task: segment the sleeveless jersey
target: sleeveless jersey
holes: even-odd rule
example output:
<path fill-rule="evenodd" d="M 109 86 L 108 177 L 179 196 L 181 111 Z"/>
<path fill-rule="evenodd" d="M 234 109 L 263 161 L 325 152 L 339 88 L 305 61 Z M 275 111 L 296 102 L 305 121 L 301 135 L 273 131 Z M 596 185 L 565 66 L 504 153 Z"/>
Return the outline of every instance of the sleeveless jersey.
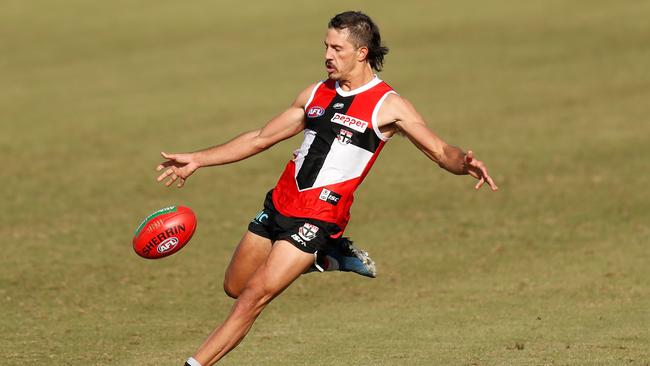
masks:
<path fill-rule="evenodd" d="M 395 93 L 391 87 L 375 76 L 373 80 L 361 87 L 350 91 L 343 91 L 335 80 L 327 80 L 316 85 L 305 107 L 305 123 L 304 138 L 301 147 L 294 152 L 294 159 L 289 161 L 273 192 L 273 202 L 279 212 L 285 216 L 316 219 L 336 224 L 341 230 L 336 236 L 341 235 L 351 217 L 349 211 L 353 201 L 353 193 L 366 176 L 388 138 L 381 133 L 377 125 L 377 117 L 380 106 L 389 94 Z"/>

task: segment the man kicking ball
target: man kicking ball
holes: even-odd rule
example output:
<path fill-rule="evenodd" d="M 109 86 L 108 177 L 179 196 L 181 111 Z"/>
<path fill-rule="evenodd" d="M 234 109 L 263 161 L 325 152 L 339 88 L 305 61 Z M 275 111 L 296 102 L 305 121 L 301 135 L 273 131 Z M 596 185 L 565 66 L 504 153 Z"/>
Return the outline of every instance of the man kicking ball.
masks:
<path fill-rule="evenodd" d="M 354 271 L 374 277 L 374 266 L 364 253 L 356 249 L 342 235 L 349 221 L 354 192 L 365 177 L 385 144 L 398 132 L 408 137 L 413 144 L 435 163 L 453 174 L 470 175 L 478 180 L 476 190 L 486 183 L 493 191 L 498 189 L 484 165 L 472 153 L 447 144 L 427 127 L 422 117 L 408 101 L 400 96 L 373 72 L 382 70 L 384 57 L 389 50 L 382 45 L 378 28 L 368 16 L 360 12 L 344 12 L 330 19 L 325 39 L 325 67 L 329 78 L 309 86 L 300 93 L 290 107 L 272 119 L 260 129 L 244 133 L 226 143 L 193 153 L 173 154 L 161 153 L 166 160 L 157 169 L 163 173 L 157 178 L 168 186 L 176 182 L 179 188 L 198 168 L 231 163 L 248 158 L 300 132 L 304 132 L 304 140 L 288 163 L 277 184 L 266 196 L 263 211 L 252 221 L 238 246 L 226 271 L 224 287 L 227 294 L 237 299 L 229 315 L 208 337 L 186 364 L 190 366 L 212 366 L 240 343 L 266 305 L 312 266 L 321 269 L 328 264 L 350 271 L 350 262 Z"/>

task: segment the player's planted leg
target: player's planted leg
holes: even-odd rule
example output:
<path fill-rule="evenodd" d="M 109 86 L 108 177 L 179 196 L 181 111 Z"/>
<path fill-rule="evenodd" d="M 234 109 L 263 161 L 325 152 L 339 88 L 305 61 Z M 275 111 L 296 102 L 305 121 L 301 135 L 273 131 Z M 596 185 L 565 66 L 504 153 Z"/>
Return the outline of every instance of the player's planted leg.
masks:
<path fill-rule="evenodd" d="M 275 243 L 267 260 L 255 273 L 239 296 L 226 320 L 218 327 L 212 333 L 199 348 L 193 357 L 203 366 L 211 366 L 240 343 L 251 328 L 256 319 L 268 303 L 285 289 L 313 263 L 313 255 L 299 250 L 287 241 L 280 240 Z"/>

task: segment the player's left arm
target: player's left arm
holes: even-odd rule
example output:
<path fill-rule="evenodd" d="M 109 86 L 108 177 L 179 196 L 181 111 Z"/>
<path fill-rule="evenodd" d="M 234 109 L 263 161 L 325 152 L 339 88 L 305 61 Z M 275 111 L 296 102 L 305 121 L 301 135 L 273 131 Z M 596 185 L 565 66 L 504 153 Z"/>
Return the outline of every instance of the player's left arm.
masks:
<path fill-rule="evenodd" d="M 414 145 L 428 157 L 442 168 L 454 174 L 461 175 L 468 174 L 479 180 L 474 188 L 478 189 L 486 182 L 494 192 L 498 188 L 490 176 L 484 163 L 476 158 L 471 150 L 464 152 L 459 148 L 448 144 L 427 127 L 425 120 L 409 101 L 399 95 L 391 94 L 386 99 L 379 112 L 377 120 L 380 129 L 386 129 L 404 133 Z"/>

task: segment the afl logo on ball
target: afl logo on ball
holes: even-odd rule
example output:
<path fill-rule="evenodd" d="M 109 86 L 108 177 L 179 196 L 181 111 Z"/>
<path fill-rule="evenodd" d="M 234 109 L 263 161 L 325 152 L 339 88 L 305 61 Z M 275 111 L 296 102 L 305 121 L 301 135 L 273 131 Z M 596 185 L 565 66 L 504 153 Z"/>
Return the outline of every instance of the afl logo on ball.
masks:
<path fill-rule="evenodd" d="M 162 243 L 158 245 L 157 250 L 157 252 L 162 254 L 171 250 L 179 243 L 179 241 L 177 237 L 170 237 L 162 242 Z"/>
<path fill-rule="evenodd" d="M 308 109 L 307 116 L 309 118 L 316 118 L 321 116 L 325 113 L 325 109 L 323 107 L 319 106 L 314 106 Z"/>

